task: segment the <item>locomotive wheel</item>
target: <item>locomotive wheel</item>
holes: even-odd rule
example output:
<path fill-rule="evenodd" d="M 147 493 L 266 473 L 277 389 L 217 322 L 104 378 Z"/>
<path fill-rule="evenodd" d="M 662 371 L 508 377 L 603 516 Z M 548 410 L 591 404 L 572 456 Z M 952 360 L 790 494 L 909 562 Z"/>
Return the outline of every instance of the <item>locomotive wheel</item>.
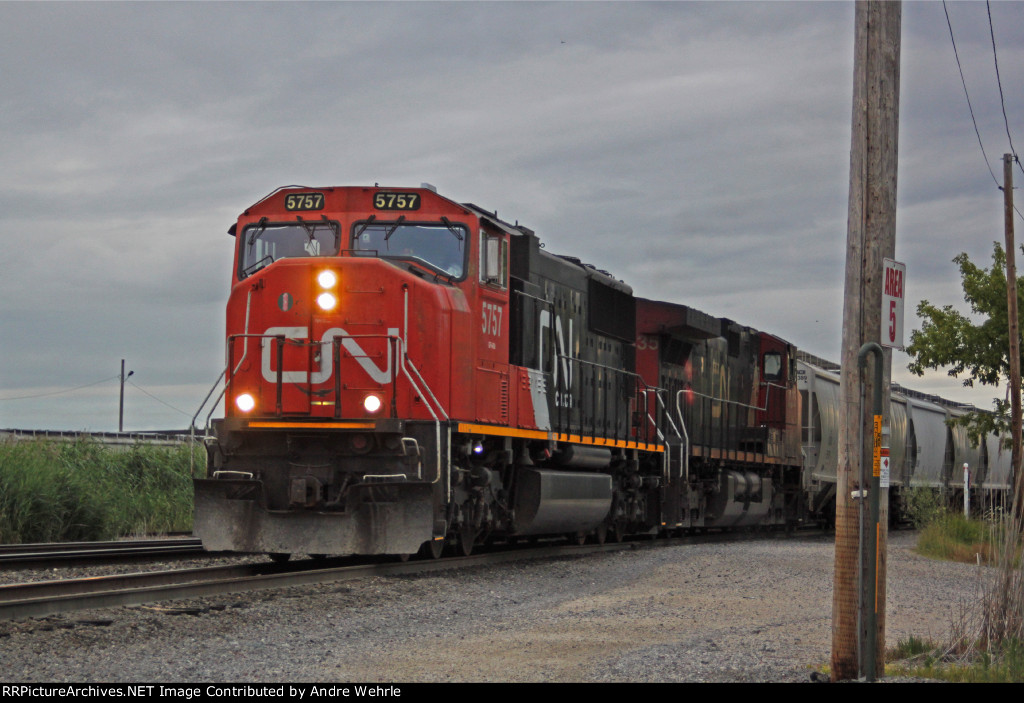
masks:
<path fill-rule="evenodd" d="M 291 555 L 290 553 L 270 553 L 269 555 L 270 559 L 276 563 L 285 563 L 290 559 Z"/>
<path fill-rule="evenodd" d="M 578 531 L 569 535 L 570 542 L 579 546 L 583 546 L 587 540 L 587 536 L 586 532 L 582 531 Z"/>
<path fill-rule="evenodd" d="M 477 534 L 477 530 L 469 527 L 464 527 L 460 530 L 459 537 L 459 543 L 460 553 L 464 556 L 470 556 L 473 550 Z"/>
<path fill-rule="evenodd" d="M 440 539 L 434 539 L 424 543 L 422 550 L 425 556 L 432 559 L 440 559 L 445 549 L 446 540 L 442 538 Z"/>
<path fill-rule="evenodd" d="M 623 542 L 625 537 L 625 524 L 617 522 L 611 526 L 611 536 L 613 541 L 617 543 Z"/>

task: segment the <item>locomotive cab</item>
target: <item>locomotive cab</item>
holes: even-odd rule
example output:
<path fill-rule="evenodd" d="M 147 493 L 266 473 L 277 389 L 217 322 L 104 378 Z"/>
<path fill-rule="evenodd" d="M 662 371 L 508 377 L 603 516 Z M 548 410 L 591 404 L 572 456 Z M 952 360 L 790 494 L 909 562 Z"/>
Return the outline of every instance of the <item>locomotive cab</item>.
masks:
<path fill-rule="evenodd" d="M 450 482 L 450 419 L 482 412 L 475 398 L 493 396 L 494 384 L 474 372 L 482 363 L 507 380 L 507 334 L 502 323 L 508 296 L 501 256 L 508 249 L 500 231 L 481 238 L 479 219 L 473 212 L 426 189 L 392 190 L 363 188 L 287 189 L 275 192 L 244 212 L 230 232 L 236 236 L 236 264 L 227 315 L 226 417 L 213 423 L 214 437 L 209 442 L 209 478 L 196 481 L 196 532 L 210 549 L 280 553 L 410 553 L 446 531 L 445 498 Z M 476 346 L 473 342 L 482 320 L 485 333 Z"/>

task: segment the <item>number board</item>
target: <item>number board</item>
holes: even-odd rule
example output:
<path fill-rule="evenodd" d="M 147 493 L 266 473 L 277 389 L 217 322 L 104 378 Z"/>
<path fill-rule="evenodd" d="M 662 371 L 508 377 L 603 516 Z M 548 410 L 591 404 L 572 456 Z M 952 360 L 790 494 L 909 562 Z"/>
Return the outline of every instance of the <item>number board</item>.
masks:
<path fill-rule="evenodd" d="M 373 205 L 375 209 L 382 210 L 402 210 L 406 211 L 417 210 L 420 208 L 421 198 L 420 194 L 416 193 L 400 192 L 379 192 L 374 195 Z"/>
<path fill-rule="evenodd" d="M 325 200 L 324 193 L 314 192 L 312 193 L 292 193 L 285 196 L 285 209 L 288 211 L 300 211 L 323 210 Z"/>

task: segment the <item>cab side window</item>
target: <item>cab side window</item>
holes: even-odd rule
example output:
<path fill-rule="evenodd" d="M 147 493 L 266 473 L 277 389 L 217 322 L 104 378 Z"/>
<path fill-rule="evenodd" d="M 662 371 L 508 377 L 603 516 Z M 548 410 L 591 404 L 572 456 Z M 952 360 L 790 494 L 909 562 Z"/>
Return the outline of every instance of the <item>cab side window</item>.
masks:
<path fill-rule="evenodd" d="M 507 287 L 507 272 L 508 250 L 507 241 L 502 237 L 481 231 L 480 262 L 479 272 L 480 282 L 503 289 Z"/>
<path fill-rule="evenodd" d="M 783 377 L 782 360 L 781 354 L 774 352 L 766 352 L 763 357 L 763 367 L 765 380 L 770 381 L 781 381 Z"/>

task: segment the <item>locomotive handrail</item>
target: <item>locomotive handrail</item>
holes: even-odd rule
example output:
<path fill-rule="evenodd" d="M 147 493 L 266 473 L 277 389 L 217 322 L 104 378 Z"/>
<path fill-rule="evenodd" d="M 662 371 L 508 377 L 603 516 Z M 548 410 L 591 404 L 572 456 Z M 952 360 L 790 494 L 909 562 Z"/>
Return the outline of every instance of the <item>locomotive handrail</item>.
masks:
<path fill-rule="evenodd" d="M 196 420 L 210 398 L 227 373 L 228 367 L 226 367 L 220 374 L 193 416 L 190 423 L 189 434 L 190 445 L 194 445 L 196 440 L 196 429 L 195 424 Z M 208 430 L 210 418 L 216 408 L 218 402 L 225 392 L 226 388 L 221 391 L 211 408 L 204 423 L 203 434 L 204 441 L 209 435 Z M 190 475 L 195 476 L 195 462 L 194 451 L 190 451 Z"/>
<path fill-rule="evenodd" d="M 401 354 L 398 360 L 412 387 L 419 393 L 416 383 L 409 374 L 405 364 L 407 362 L 426 387 L 431 399 L 437 404 L 438 408 L 447 420 L 449 416 L 433 394 L 429 387 L 423 379 L 415 365 L 408 356 L 407 349 L 407 344 L 409 324 L 409 291 L 408 284 L 403 284 L 403 329 L 401 339 Z M 436 477 L 431 483 L 439 483 L 441 479 L 442 464 L 441 457 L 441 422 L 428 403 L 425 403 L 435 422 L 436 470 Z M 450 467 L 447 473 L 448 478 L 446 486 L 446 500 L 450 502 L 452 495 Z M 447 434 L 450 455 L 450 449 L 451 431 L 449 427 Z"/>
<path fill-rule="evenodd" d="M 682 395 L 687 391 L 684 389 L 677 392 L 676 397 L 676 410 L 682 430 L 684 439 L 685 454 L 683 455 L 684 473 L 686 482 L 689 483 L 689 458 L 690 454 L 689 447 L 690 443 L 688 430 L 686 428 L 685 419 L 681 404 Z"/>
<path fill-rule="evenodd" d="M 713 403 L 721 403 L 731 407 L 744 408 L 758 412 L 767 412 L 771 395 L 765 393 L 765 401 L 763 406 L 749 404 L 741 401 L 718 397 L 702 393 L 690 387 L 679 390 L 677 394 L 677 413 L 682 419 L 682 410 L 679 401 L 679 395 L 685 393 L 705 399 Z M 721 448 L 730 447 L 729 435 L 735 417 L 728 406 L 725 411 L 725 417 L 720 429 L 722 436 L 718 438 Z M 785 391 L 790 390 L 787 386 L 766 381 L 759 383 L 760 387 L 776 388 Z"/>
<path fill-rule="evenodd" d="M 450 419 L 445 408 L 435 395 L 406 351 L 403 338 L 393 334 L 332 335 L 330 339 L 289 338 L 280 334 L 274 335 L 250 333 L 228 335 L 228 352 L 229 362 L 221 376 L 226 376 L 224 392 L 242 363 L 232 364 L 234 343 L 238 339 L 244 339 L 243 361 L 247 353 L 248 339 L 275 340 L 278 362 L 275 377 L 275 413 L 279 418 L 283 413 L 283 374 L 282 351 L 285 343 L 311 347 L 331 347 L 331 374 L 334 379 L 334 418 L 341 418 L 341 387 L 340 350 L 342 342 L 347 339 L 386 339 L 392 352 L 389 373 L 394 382 L 390 391 L 390 414 L 393 419 L 397 417 L 398 377 L 404 376 L 415 393 L 430 400 L 424 405 L 434 421 L 437 447 L 437 471 L 432 483 L 441 481 L 441 422 Z M 312 374 L 308 373 L 306 383 L 312 391 Z M 229 376 L 227 372 L 233 365 L 235 369 Z M 352 354 L 353 358 L 370 355 Z"/>
<path fill-rule="evenodd" d="M 650 406 L 648 399 L 648 393 L 653 391 L 656 397 L 658 388 L 646 387 L 638 393 L 643 396 L 644 410 L 644 414 L 647 418 L 655 431 L 658 438 L 664 441 L 665 437 L 661 430 L 657 424 L 656 418 L 652 417 L 648 409 Z"/>
<path fill-rule="evenodd" d="M 679 429 L 675 424 L 667 407 L 662 397 L 662 392 L 667 393 L 667 389 L 659 388 L 654 388 L 655 392 L 655 398 L 662 409 L 663 415 L 671 427 L 675 435 L 682 438 L 683 436 Z M 670 468 L 671 464 L 670 457 L 665 457 L 668 459 L 664 470 L 666 481 L 671 481 Z M 681 454 L 680 461 L 681 468 L 683 464 L 683 445 L 681 445 Z M 669 444 L 666 440 L 666 456 L 668 453 Z M 687 469 L 686 473 L 688 478 L 688 461 L 687 464 Z"/>
<path fill-rule="evenodd" d="M 749 404 L 734 400 L 712 396 L 698 392 L 691 387 L 683 389 L 678 393 L 688 393 L 708 399 L 714 402 L 720 402 L 740 406 L 760 412 L 767 412 L 769 396 L 766 395 L 764 407 Z M 763 387 L 770 387 L 785 390 L 789 387 L 769 382 L 763 382 L 759 385 Z"/>
<path fill-rule="evenodd" d="M 195 422 L 218 385 L 224 380 L 224 385 L 213 404 L 204 422 L 203 432 L 204 439 L 210 435 L 208 431 L 210 420 L 220 400 L 226 392 L 229 382 L 227 373 L 230 368 L 230 362 L 220 374 L 193 416 L 190 425 L 190 441 L 195 442 Z M 244 329 L 247 333 L 250 319 L 252 288 L 247 292 L 246 305 L 246 311 Z M 243 351 L 243 355 L 232 374 L 237 373 L 238 369 L 245 360 L 248 352 L 248 346 L 246 341 Z M 194 476 L 194 456 L 190 461 L 190 471 Z"/>
<path fill-rule="evenodd" d="M 437 404 L 439 410 L 447 421 L 449 417 L 444 408 L 435 397 L 416 367 L 414 362 L 409 358 L 402 339 L 398 337 L 398 342 L 401 346 L 401 355 L 396 359 L 396 363 L 400 363 L 403 371 L 409 380 L 412 387 L 422 397 L 422 393 L 409 373 L 406 363 L 411 367 L 413 371 L 423 384 L 433 402 Z M 434 419 L 435 425 L 436 469 L 436 474 L 431 484 L 440 483 L 442 466 L 441 455 L 441 421 L 428 403 L 424 403 Z M 446 488 L 447 500 L 451 500 L 451 482 L 449 473 L 449 480 Z"/>
<path fill-rule="evenodd" d="M 193 416 L 191 422 L 191 433 L 194 437 L 195 422 L 212 395 L 227 373 L 228 367 L 225 367 L 221 372 L 218 377 Z M 218 397 L 218 402 L 223 393 L 223 389 L 221 393 Z M 214 406 L 217 405 L 215 401 Z"/>
<path fill-rule="evenodd" d="M 331 363 L 331 374 L 334 378 L 335 402 L 335 418 L 339 417 L 340 397 L 340 349 L 337 343 L 342 340 L 353 339 L 386 339 L 392 351 L 392 359 L 389 373 L 393 379 L 397 379 L 398 361 L 397 345 L 401 342 L 400 336 L 388 334 L 334 335 L 328 340 L 323 339 L 293 338 L 280 334 L 269 335 L 252 333 L 229 335 L 228 344 L 229 369 L 233 358 L 233 342 L 237 339 L 244 339 L 247 345 L 248 338 L 258 338 L 262 340 L 275 340 L 279 362 L 275 375 L 276 399 L 276 416 L 283 415 L 282 401 L 283 375 L 284 364 L 280 362 L 283 348 L 286 343 L 304 347 L 325 346 L 332 346 Z M 390 393 L 391 397 L 391 418 L 397 417 L 396 396 L 398 388 L 392 388 Z M 241 360 L 235 367 L 235 371 L 226 380 L 225 391 L 241 364 Z M 351 358 L 369 358 L 369 354 L 355 354 L 350 351 Z M 313 384 L 311 372 L 304 383 L 311 388 Z"/>
<path fill-rule="evenodd" d="M 443 405 L 437 399 L 428 385 L 408 355 L 407 351 L 403 349 L 401 359 L 403 363 L 403 370 L 417 392 L 422 394 L 415 382 L 409 374 L 405 365 L 406 361 L 426 390 L 426 393 L 446 421 L 450 419 Z M 424 403 L 436 421 L 439 421 L 437 415 L 430 406 L 430 403 Z"/>
<path fill-rule="evenodd" d="M 624 379 L 631 378 L 634 382 L 634 396 L 645 393 L 646 389 L 650 388 L 638 373 L 583 359 L 576 358 L 562 354 L 556 354 L 554 361 L 567 360 L 578 365 L 585 365 L 592 368 L 610 372 L 614 378 Z M 602 415 L 602 428 L 606 437 L 608 433 L 608 400 L 609 390 L 605 386 L 605 382 L 609 379 L 602 379 L 601 392 L 604 404 Z M 563 415 L 572 408 L 566 408 L 556 400 L 557 420 L 560 429 L 567 426 L 571 430 L 571 412 L 569 412 L 569 422 L 564 422 Z M 596 419 L 597 387 L 595 383 L 595 391 L 591 394 L 593 430 L 597 430 Z M 650 425 L 660 437 L 664 438 L 658 427 L 657 421 L 645 412 Z M 620 416 L 619 393 L 615 393 L 614 417 Z M 615 439 L 627 439 L 631 423 L 625 428 L 626 436 L 621 437 L 616 426 L 613 432 Z M 579 434 L 583 436 L 584 424 L 582 408 L 580 408 L 579 419 Z M 612 387 L 617 390 L 619 383 L 611 383 Z M 546 377 L 552 373 L 541 371 Z M 582 378 L 581 383 L 581 398 L 583 394 Z M 554 387 L 555 393 L 559 388 Z M 633 426 L 638 431 L 639 427 Z"/>
<path fill-rule="evenodd" d="M 667 483 L 671 481 L 671 446 L 666 437 L 658 425 L 656 419 L 652 417 L 647 409 L 650 407 L 647 397 L 648 391 L 652 391 L 657 404 L 662 410 L 661 415 L 671 427 L 676 436 L 683 438 L 684 436 L 676 426 L 662 397 L 662 393 L 668 393 L 667 389 L 657 387 L 647 386 L 641 393 L 644 397 L 644 403 L 645 413 L 657 432 L 658 437 L 664 441 L 666 448 L 665 455 L 662 460 L 663 467 L 662 471 L 663 477 Z M 680 447 L 680 466 L 686 465 L 686 475 L 688 480 L 688 462 L 684 458 L 683 450 L 688 448 L 688 435 L 685 442 Z"/>

